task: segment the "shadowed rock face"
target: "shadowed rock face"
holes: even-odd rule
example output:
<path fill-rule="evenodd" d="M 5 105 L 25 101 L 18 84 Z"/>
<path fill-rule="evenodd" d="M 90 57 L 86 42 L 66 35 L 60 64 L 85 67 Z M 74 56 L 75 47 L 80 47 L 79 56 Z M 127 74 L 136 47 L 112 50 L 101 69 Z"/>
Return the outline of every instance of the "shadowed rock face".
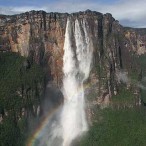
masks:
<path fill-rule="evenodd" d="M 29 57 L 31 63 L 34 61 L 44 67 L 48 73 L 49 77 L 48 81 L 51 80 L 60 87 L 62 84 L 62 79 L 63 75 L 62 71 L 63 61 L 63 48 L 65 36 L 65 30 L 68 16 L 72 18 L 72 20 L 78 19 L 80 22 L 84 19 L 87 21 L 90 32 L 90 37 L 92 38 L 94 50 L 93 51 L 93 67 L 90 76 L 89 81 L 94 92 L 96 92 L 98 97 L 109 97 L 114 94 L 116 94 L 118 83 L 116 77 L 116 72 L 122 69 L 127 69 L 130 65 L 131 60 L 129 50 L 127 48 L 132 48 L 136 38 L 134 37 L 131 44 L 127 37 L 127 33 L 121 25 L 113 18 L 110 13 L 104 14 L 97 12 L 88 10 L 84 12 L 79 12 L 70 14 L 66 13 L 47 13 L 43 11 L 32 11 L 17 15 L 10 16 L 0 15 L 0 51 L 8 51 L 19 52 L 23 56 Z"/>

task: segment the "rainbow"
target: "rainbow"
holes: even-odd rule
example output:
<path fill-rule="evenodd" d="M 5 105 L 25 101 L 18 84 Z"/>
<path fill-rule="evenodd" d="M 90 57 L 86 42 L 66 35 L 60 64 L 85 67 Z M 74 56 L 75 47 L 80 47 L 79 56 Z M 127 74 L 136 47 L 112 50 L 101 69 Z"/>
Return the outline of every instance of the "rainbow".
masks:
<path fill-rule="evenodd" d="M 39 125 L 33 133 L 31 137 L 27 140 L 26 145 L 27 146 L 35 146 L 35 142 L 38 138 L 41 133 L 46 126 L 47 126 L 49 119 L 51 116 L 52 115 L 56 112 L 59 106 L 55 107 L 53 110 L 49 111 L 48 115 L 47 113 L 47 117 L 46 115 L 42 120 Z"/>
<path fill-rule="evenodd" d="M 38 139 L 42 132 L 46 127 L 50 118 L 57 110 L 61 105 L 57 106 L 55 108 L 48 112 L 47 116 L 44 117 L 36 129 L 33 133 L 31 137 L 27 140 L 26 145 L 27 146 L 35 146 L 35 143 L 37 139 Z M 91 88 L 91 84 L 85 84 L 84 86 L 84 90 L 88 90 L 87 89 Z M 81 94 L 82 90 L 82 88 L 80 88 L 79 87 L 78 94 Z"/>

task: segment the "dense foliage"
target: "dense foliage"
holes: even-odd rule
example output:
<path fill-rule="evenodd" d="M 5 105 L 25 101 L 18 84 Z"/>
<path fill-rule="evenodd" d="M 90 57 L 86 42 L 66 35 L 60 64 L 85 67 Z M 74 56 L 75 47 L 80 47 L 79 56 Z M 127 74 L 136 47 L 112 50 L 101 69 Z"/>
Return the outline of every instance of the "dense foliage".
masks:
<path fill-rule="evenodd" d="M 146 134 L 146 114 L 145 110 L 141 109 L 137 109 L 131 108 L 121 109 L 117 110 L 108 108 L 101 111 L 100 110 L 100 115 L 98 112 L 98 117 L 101 116 L 101 120 L 100 120 L 97 122 L 93 123 L 93 125 L 90 129 L 86 136 L 82 138 L 80 145 L 81 146 L 145 146 L 146 144 L 146 138 L 145 140 Z"/>
<path fill-rule="evenodd" d="M 28 60 L 26 58 L 22 57 L 18 54 L 9 52 L 9 53 L 4 52 L 6 53 L 0 53 L 0 113 L 1 117 L 0 126 L 0 146 L 20 146 L 24 144 L 24 140 L 26 135 L 27 123 L 28 116 L 30 116 L 30 113 L 33 114 L 32 108 L 34 105 L 38 105 L 40 101 L 41 93 L 43 86 L 43 73 L 41 67 L 35 64 L 30 64 Z"/>
<path fill-rule="evenodd" d="M 138 105 L 139 100 L 137 96 L 130 89 L 130 87 L 128 91 L 124 84 L 119 88 L 119 90 L 118 94 L 113 96 L 112 99 L 111 103 L 109 107 L 105 109 L 101 109 L 97 107 L 94 111 L 94 117 L 92 126 L 89 129 L 88 134 L 87 132 L 85 136 L 84 135 L 78 145 L 81 146 L 134 146 L 145 146 L 146 144 L 146 138 L 145 140 L 146 134 L 146 108 L 142 105 Z"/>
<path fill-rule="evenodd" d="M 145 79 L 146 75 L 146 55 L 145 54 L 140 56 L 139 55 L 136 59 L 138 60 L 136 60 L 139 64 L 139 65 L 141 68 L 141 74 L 140 83 L 141 87 L 140 85 L 141 89 L 141 98 L 146 104 L 146 77 Z"/>
<path fill-rule="evenodd" d="M 18 54 L 8 52 L 10 53 L 0 53 L 0 113 L 1 117 L 0 122 L 0 146 L 25 146 L 25 140 L 27 136 L 29 126 L 28 122 L 30 116 L 35 116 L 35 114 L 32 107 L 40 104 L 40 99 L 43 88 L 43 81 L 44 75 L 41 67 L 35 64 L 31 64 L 27 58 L 22 57 Z M 119 88 L 119 94 L 112 97 L 112 105 L 108 108 L 103 110 L 96 108 L 94 110 L 94 121 L 88 132 L 81 140 L 77 145 L 80 146 L 133 146 L 145 146 L 146 142 L 146 113 L 144 108 L 138 107 L 131 107 L 131 105 L 135 105 L 137 101 L 136 97 L 131 91 L 126 89 L 123 84 L 123 87 Z M 143 74 L 146 73 L 145 69 L 146 67 L 145 60 L 145 56 L 141 56 L 136 58 L 136 60 L 143 69 Z M 134 85 L 138 83 L 139 77 L 138 73 L 133 71 L 130 75 L 131 80 Z M 145 102 L 146 91 L 141 89 L 141 95 Z M 89 98 L 96 97 L 93 91 Z M 142 85 L 146 84 L 145 78 L 141 81 Z M 102 72 L 101 68 L 99 71 Z"/>

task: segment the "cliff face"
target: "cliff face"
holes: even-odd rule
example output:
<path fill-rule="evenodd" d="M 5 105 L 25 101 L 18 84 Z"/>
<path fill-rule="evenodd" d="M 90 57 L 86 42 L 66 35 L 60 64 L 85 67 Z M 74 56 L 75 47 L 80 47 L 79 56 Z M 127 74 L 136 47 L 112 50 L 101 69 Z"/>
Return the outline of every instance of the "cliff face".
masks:
<path fill-rule="evenodd" d="M 46 14 L 45 12 L 41 11 L 37 12 L 33 11 L 30 12 L 18 15 L 10 16 L 1 16 L 0 23 L 0 35 L 1 33 L 0 40 L 0 45 L 2 46 L 2 50 L 10 50 L 14 52 L 18 52 L 23 56 L 29 57 L 32 63 L 32 61 L 34 61 L 39 64 L 43 65 L 47 65 L 49 74 L 50 73 L 57 85 L 62 75 L 61 71 L 62 69 L 62 64 L 63 48 L 65 29 L 67 14 L 60 14 L 54 13 Z"/>
<path fill-rule="evenodd" d="M 93 59 L 93 67 L 90 76 L 89 81 L 92 88 L 90 89 L 95 92 L 90 92 L 90 96 L 98 97 L 98 103 L 102 102 L 104 101 L 108 103 L 109 98 L 113 95 L 117 93 L 119 83 L 116 75 L 121 69 L 127 71 L 131 64 L 130 51 L 137 51 L 137 55 L 138 54 L 146 53 L 144 49 L 139 50 L 138 46 L 138 42 L 135 46 L 135 42 L 142 41 L 136 38 L 138 37 L 134 34 L 134 37 L 130 32 L 125 30 L 112 16 L 112 15 L 108 13 L 104 15 L 100 13 L 88 10 L 87 11 L 69 14 L 65 13 L 47 13 L 43 11 L 33 11 L 24 13 L 19 15 L 7 16 L 0 16 L 0 51 L 6 51 L 19 52 L 23 56 L 28 57 L 31 63 L 34 61 L 39 64 L 43 66 L 47 73 L 49 77 L 48 78 L 49 81 L 53 81 L 56 85 L 61 86 L 62 84 L 62 79 L 63 75 L 62 71 L 63 59 L 63 48 L 65 36 L 65 31 L 67 19 L 70 16 L 73 20 L 78 19 L 79 21 L 86 20 L 90 31 L 90 36 L 93 41 L 94 54 Z M 95 95 L 91 95 L 91 93 L 95 93 Z"/>
<path fill-rule="evenodd" d="M 146 29 L 144 28 L 138 28 L 140 29 L 136 28 L 124 28 L 124 32 L 125 36 L 126 39 L 125 44 L 127 48 L 128 49 L 130 49 L 128 50 L 134 52 L 138 55 L 142 55 L 146 53 Z"/>
<path fill-rule="evenodd" d="M 88 57 L 83 55 L 87 49 L 93 49 L 92 68 L 89 77 L 83 84 L 85 90 L 86 100 L 86 112 L 88 122 L 95 120 L 97 121 L 96 113 L 98 107 L 104 107 L 110 105 L 113 109 L 126 108 L 132 108 L 133 106 L 146 105 L 146 93 L 138 88 L 145 88 L 146 83 L 144 77 L 142 81 L 142 76 L 146 74 L 146 48 L 146 30 L 142 29 L 124 28 L 109 13 L 105 14 L 88 10 L 86 11 L 69 14 L 65 13 L 47 13 L 43 11 L 33 11 L 11 16 L 0 15 L 0 74 L 1 79 L 0 82 L 2 86 L 0 86 L 0 126 L 2 126 L 2 133 L 0 139 L 0 145 L 7 145 L 10 138 L 13 145 L 20 145 L 19 140 L 22 144 L 29 134 L 39 125 L 41 120 L 45 119 L 48 114 L 53 112 L 57 108 L 64 102 L 64 98 L 60 88 L 62 89 L 63 83 L 63 62 L 65 34 L 67 22 L 67 19 L 69 19 L 71 29 L 67 31 L 69 33 L 68 38 L 70 48 L 74 52 L 70 55 L 72 63 L 75 59 L 74 68 L 78 68 L 74 77 L 80 80 L 87 74 L 82 71 L 80 74 L 79 58 L 80 44 L 83 51 L 82 56 L 82 60 Z M 87 59 L 81 67 L 82 69 L 86 64 L 85 72 L 89 65 Z M 69 80 L 68 87 L 71 81 L 74 84 L 73 80 Z M 2 52 L 10 52 L 8 53 L 1 53 Z M 17 52 L 21 55 L 12 52 Z M 89 57 L 92 56 L 89 52 Z M 80 31 L 78 35 L 77 30 Z M 101 117 L 99 116 L 99 122 Z M 79 107 L 81 104 L 80 100 Z"/>

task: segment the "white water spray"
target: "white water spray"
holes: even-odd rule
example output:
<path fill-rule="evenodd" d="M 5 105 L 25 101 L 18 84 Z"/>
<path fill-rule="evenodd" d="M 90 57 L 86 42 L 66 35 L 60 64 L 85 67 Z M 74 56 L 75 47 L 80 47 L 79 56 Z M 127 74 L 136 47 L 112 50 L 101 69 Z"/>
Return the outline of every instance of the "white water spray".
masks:
<path fill-rule="evenodd" d="M 71 146 L 73 140 L 77 138 L 84 132 L 88 130 L 88 127 L 86 119 L 85 108 L 84 89 L 83 85 L 84 81 L 88 78 L 90 72 L 92 59 L 93 47 L 92 41 L 89 35 L 89 30 L 88 23 L 83 19 L 82 21 L 76 20 L 72 20 L 68 19 L 67 22 L 65 37 L 64 47 L 63 66 L 63 72 L 64 74 L 63 83 L 64 105 L 57 110 L 54 115 L 53 115 L 49 118 L 45 127 L 41 132 L 38 138 L 36 139 L 35 144 L 37 146 Z"/>
<path fill-rule="evenodd" d="M 75 20 L 75 26 L 73 30 L 73 23 L 68 18 L 66 29 L 64 48 L 64 54 L 63 61 L 64 65 L 63 67 L 64 77 L 63 84 L 64 90 L 63 92 L 65 99 L 64 105 L 61 117 L 61 121 L 63 142 L 63 146 L 69 146 L 73 140 L 79 136 L 88 129 L 87 123 L 85 115 L 85 107 L 84 94 L 83 83 L 88 77 L 90 72 L 92 56 L 93 49 L 92 44 L 92 42 L 88 34 L 88 26 L 86 21 L 84 19 L 81 23 L 77 20 Z"/>

